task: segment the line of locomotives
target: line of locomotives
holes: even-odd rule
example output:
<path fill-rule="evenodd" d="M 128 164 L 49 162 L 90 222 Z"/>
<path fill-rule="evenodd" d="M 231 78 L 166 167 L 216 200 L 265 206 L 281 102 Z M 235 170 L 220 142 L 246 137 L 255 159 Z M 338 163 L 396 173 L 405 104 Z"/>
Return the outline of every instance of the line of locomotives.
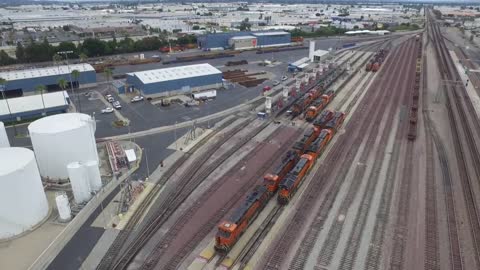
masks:
<path fill-rule="evenodd" d="M 313 124 L 313 127 L 309 128 L 301 139 L 295 143 L 293 147 L 283 156 L 281 164 L 271 173 L 265 175 L 263 181 L 263 185 L 258 185 L 247 196 L 240 206 L 236 208 L 230 217 L 219 224 L 217 228 L 218 230 L 215 237 L 215 249 L 220 253 L 225 253 L 229 251 L 243 234 L 273 196 L 278 190 L 277 200 L 280 205 L 285 205 L 287 204 L 303 182 L 306 175 L 313 166 L 317 159 L 323 152 L 329 142 L 342 124 L 345 118 L 345 113 L 324 110 Z"/>
<path fill-rule="evenodd" d="M 382 49 L 380 49 L 366 65 L 365 69 L 367 72 L 372 71 L 372 72 L 376 72 L 379 70 L 381 65 L 385 59 L 388 53 L 388 50 Z"/>

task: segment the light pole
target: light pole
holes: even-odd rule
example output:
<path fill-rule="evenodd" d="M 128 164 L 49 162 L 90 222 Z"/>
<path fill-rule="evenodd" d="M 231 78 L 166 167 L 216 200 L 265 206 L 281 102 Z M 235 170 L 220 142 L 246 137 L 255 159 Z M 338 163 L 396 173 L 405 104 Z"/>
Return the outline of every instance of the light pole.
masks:
<path fill-rule="evenodd" d="M 146 179 L 147 181 L 150 175 L 149 167 L 148 158 L 147 152 L 146 148 L 142 148 L 143 152 L 144 151 L 146 162 L 147 171 L 147 175 Z"/>
<path fill-rule="evenodd" d="M 177 145 L 177 137 L 176 130 L 177 126 L 176 128 L 177 124 L 177 121 L 175 121 L 174 128 L 174 134 L 175 146 L 176 150 L 178 150 Z"/>

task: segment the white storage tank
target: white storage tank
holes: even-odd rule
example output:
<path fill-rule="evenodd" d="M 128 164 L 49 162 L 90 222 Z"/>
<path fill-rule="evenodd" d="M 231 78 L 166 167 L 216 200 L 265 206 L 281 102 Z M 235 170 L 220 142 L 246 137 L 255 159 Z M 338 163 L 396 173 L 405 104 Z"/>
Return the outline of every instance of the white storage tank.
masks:
<path fill-rule="evenodd" d="M 86 168 L 84 165 L 78 162 L 72 162 L 67 165 L 67 168 L 74 197 L 76 203 L 79 204 L 88 201 L 91 197 L 91 190 L 89 182 L 88 175 Z"/>
<path fill-rule="evenodd" d="M 90 160 L 94 160 L 98 161 L 98 156 L 94 134 L 96 125 L 94 119 L 85 114 L 75 113 L 66 113 L 45 117 L 35 121 L 28 126 L 28 128 L 39 167 L 40 172 L 43 177 L 55 180 L 68 178 L 67 165 L 72 162 L 86 162 Z"/>
<path fill-rule="evenodd" d="M 43 187 L 34 154 L 31 150 L 25 148 L 11 147 L 7 148 L 0 148 L 0 221 L 0 239 L 9 238 L 29 230 L 40 222 L 47 216 L 49 209 L 47 199 Z"/>
<path fill-rule="evenodd" d="M 59 219 L 62 221 L 69 221 L 71 218 L 71 210 L 69 201 L 67 195 L 64 193 L 57 193 L 55 198 L 57 207 L 59 214 Z"/>
<path fill-rule="evenodd" d="M 0 148 L 3 147 L 10 147 L 10 145 L 6 131 L 5 127 L 3 122 L 0 121 Z"/>
<path fill-rule="evenodd" d="M 90 187 L 92 191 L 97 191 L 101 189 L 102 185 L 102 183 L 98 162 L 94 160 L 89 160 L 91 161 L 88 161 L 84 164 L 87 170 L 89 181 Z"/>

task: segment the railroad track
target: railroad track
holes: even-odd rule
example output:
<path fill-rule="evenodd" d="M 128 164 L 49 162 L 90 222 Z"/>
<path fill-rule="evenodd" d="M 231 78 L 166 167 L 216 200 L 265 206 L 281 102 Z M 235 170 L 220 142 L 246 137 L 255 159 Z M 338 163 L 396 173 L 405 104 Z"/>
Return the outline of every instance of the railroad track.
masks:
<path fill-rule="evenodd" d="M 380 115 L 380 111 L 386 106 L 376 106 L 366 102 L 360 104 L 356 112 L 348 122 L 345 129 L 352 132 L 347 136 L 340 136 L 332 148 L 326 159 L 319 170 L 313 175 L 313 179 L 327 179 L 333 172 L 333 168 L 339 169 L 340 160 L 344 158 L 348 161 L 352 161 L 356 153 L 357 148 L 363 139 L 362 135 L 368 131 L 368 128 L 372 122 L 371 117 L 374 115 Z M 323 190 L 326 184 L 326 180 L 322 181 L 317 180 L 309 183 L 298 207 L 298 210 L 288 222 L 285 230 L 278 237 L 274 248 L 266 258 L 265 269 L 282 269 L 286 255 L 297 238 L 297 234 L 300 230 L 305 220 L 310 214 L 315 203 L 319 193 Z M 380 100 L 379 104 L 383 104 L 388 96 L 386 91 L 382 91 L 378 87 L 366 93 L 365 100 Z M 332 187 L 326 193 L 328 197 L 336 195 L 335 190 L 338 190 L 341 183 L 334 182 Z M 390 70 L 394 65 L 393 61 L 387 61 L 381 71 Z M 302 255 L 297 261 L 297 269 L 301 267 L 306 256 Z M 398 51 L 391 53 L 396 55 Z M 327 211 L 330 207 L 324 207 Z M 371 119 L 366 122 L 366 118 Z M 311 235 L 317 235 L 317 232 Z"/>
<path fill-rule="evenodd" d="M 353 227 L 346 244 L 346 247 L 341 258 L 339 269 L 354 269 L 355 264 L 362 237 L 370 210 L 375 188 L 378 184 L 380 173 L 382 166 L 389 136 L 394 123 L 394 119 L 397 109 L 405 95 L 406 91 L 403 94 L 401 90 L 405 88 L 405 83 L 409 82 L 408 77 L 404 78 L 397 76 L 392 84 L 387 84 L 384 89 L 389 89 L 388 85 L 392 85 L 393 93 L 392 106 L 387 112 L 386 125 L 380 133 L 381 135 L 377 150 L 374 155 L 374 164 L 369 174 L 366 178 L 366 186 L 360 202 L 360 208 L 356 210 L 355 218 L 353 221 Z M 405 51 L 398 69 L 394 74 L 401 74 L 413 65 L 412 55 L 414 55 L 412 48 L 413 42 L 404 45 Z M 360 159 L 360 164 L 366 164 L 371 151 L 373 151 L 373 146 L 380 128 L 380 121 L 375 126 L 376 132 L 371 133 L 366 144 L 366 149 Z M 342 213 L 346 216 L 348 211 L 358 189 L 353 188 L 353 183 L 345 200 L 346 202 Z M 353 179 L 359 179 L 358 182 L 364 177 L 366 166 L 356 168 Z M 340 237 L 340 233 L 332 240 L 338 243 Z M 343 227 L 343 222 L 339 224 L 334 224 L 334 228 Z M 316 263 L 321 262 L 322 254 L 321 253 Z"/>
<path fill-rule="evenodd" d="M 187 177 L 179 177 L 183 180 L 176 188 L 175 192 L 171 192 L 162 203 L 158 206 L 157 210 L 152 216 L 154 220 L 149 220 L 144 228 L 140 231 L 139 236 L 116 263 L 114 269 L 126 269 L 130 262 L 148 241 L 168 219 L 176 210 L 190 195 L 197 187 L 207 177 L 219 166 L 244 145 L 269 125 L 272 121 L 266 121 L 256 128 L 237 143 L 230 148 L 223 154 L 213 162 L 206 166 L 201 171 L 200 168 L 209 159 L 199 159 L 196 163 L 191 165 L 192 170 L 186 171 Z M 240 127 L 234 129 L 235 132 L 231 132 L 229 136 L 224 136 L 225 142 L 232 136 L 240 131 L 246 126 L 240 125 Z M 212 155 L 216 150 L 208 151 L 208 157 Z"/>
<path fill-rule="evenodd" d="M 145 212 L 158 194 L 161 188 L 166 182 L 185 161 L 211 138 L 221 130 L 233 123 L 237 118 L 231 118 L 205 137 L 185 154 L 175 161 L 172 165 L 162 176 L 159 181 L 145 198 L 133 214 L 125 226 L 125 229 L 121 230 L 109 248 L 97 267 L 97 269 L 110 269 L 114 260 L 118 255 L 128 238 Z M 224 143 L 221 139 L 217 144 L 217 149 Z"/>
<path fill-rule="evenodd" d="M 446 103 L 447 111 L 450 121 L 458 168 L 459 168 L 460 181 L 463 191 L 465 204 L 471 231 L 471 236 L 474 250 L 476 267 L 480 267 L 480 223 L 476 198 L 472 186 L 473 179 L 480 179 L 480 156 L 474 132 L 477 138 L 479 134 L 478 121 L 469 98 L 462 99 L 457 92 L 461 91 L 463 96 L 467 96 L 465 87 L 457 85 L 444 85 L 444 90 L 447 96 Z M 453 81 L 461 81 L 441 34 L 438 25 L 432 23 L 433 36 L 436 42 L 435 48 L 440 60 L 441 79 Z M 473 167 L 473 172 L 468 169 Z"/>
<path fill-rule="evenodd" d="M 161 265 L 157 265 L 166 251 L 165 247 L 170 246 L 170 244 L 181 232 L 185 224 L 189 222 L 193 216 L 202 206 L 202 201 L 206 201 L 210 197 L 223 185 L 223 181 L 216 181 L 202 196 L 197 203 L 191 207 L 176 221 L 174 225 L 162 239 L 158 243 L 142 265 L 141 269 L 150 269 L 155 266 L 159 266 L 163 269 L 176 269 L 181 263 L 185 257 L 189 255 L 202 240 L 211 232 L 224 216 L 245 194 L 255 183 L 259 179 L 261 178 L 277 159 L 278 156 L 284 152 L 284 148 L 279 148 L 257 171 L 253 176 L 249 178 L 237 192 L 231 196 L 231 199 L 221 208 L 212 213 L 207 224 L 198 224 L 201 228 L 193 237 L 188 240 L 188 244 L 182 248 L 180 252 L 177 252 L 175 256 Z M 260 152 L 264 151 L 265 143 L 262 143 L 248 154 L 221 178 L 235 177 L 247 161 L 257 156 Z M 264 140 L 267 142 L 275 138 L 279 133 L 275 131 Z M 298 132 L 289 137 L 289 141 L 295 141 L 294 137 L 298 137 Z"/>

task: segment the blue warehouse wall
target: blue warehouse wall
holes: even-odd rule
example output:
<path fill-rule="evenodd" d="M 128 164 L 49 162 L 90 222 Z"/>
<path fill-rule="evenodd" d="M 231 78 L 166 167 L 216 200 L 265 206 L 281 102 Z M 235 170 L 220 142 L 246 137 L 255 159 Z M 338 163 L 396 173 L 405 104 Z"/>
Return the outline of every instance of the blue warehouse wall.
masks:
<path fill-rule="evenodd" d="M 35 88 L 39 85 L 54 85 L 58 84 L 58 79 L 63 78 L 68 81 L 70 81 L 70 75 L 55 75 L 53 76 L 49 76 L 34 78 L 25 79 L 21 79 L 13 81 L 7 81 L 6 86 L 6 91 L 10 90 L 21 89 L 25 92 L 30 92 L 35 91 Z M 78 80 L 80 84 L 87 84 L 96 83 L 96 75 L 95 71 L 89 71 L 85 72 L 81 72 Z"/>
<path fill-rule="evenodd" d="M 209 75 L 190 78 L 161 82 L 148 84 L 135 88 L 142 90 L 145 95 L 150 95 L 157 94 L 163 92 L 179 90 L 185 86 L 195 87 L 199 87 L 216 84 L 218 83 L 222 83 L 222 74 L 212 74 L 214 75 Z"/>
<path fill-rule="evenodd" d="M 30 119 L 34 119 L 40 117 L 41 117 L 44 112 L 48 115 L 52 115 L 62 113 L 66 113 L 68 108 L 68 105 L 63 105 L 65 106 L 60 106 L 47 108 L 43 109 L 30 111 L 26 112 L 14 113 L 12 115 L 8 114 L 4 115 L 0 115 L 0 121 L 7 122 L 9 122 L 16 121 L 18 116 L 21 120 Z"/>
<path fill-rule="evenodd" d="M 144 86 L 144 85 L 136 76 L 129 74 L 127 74 L 127 77 L 126 82 L 128 87 L 133 85 L 135 88 L 143 92 Z"/>
<path fill-rule="evenodd" d="M 283 44 L 290 43 L 291 41 L 291 35 L 289 34 L 284 34 L 286 35 L 265 36 L 257 36 L 258 44 L 259 46 L 270 45 L 279 44 Z"/>

